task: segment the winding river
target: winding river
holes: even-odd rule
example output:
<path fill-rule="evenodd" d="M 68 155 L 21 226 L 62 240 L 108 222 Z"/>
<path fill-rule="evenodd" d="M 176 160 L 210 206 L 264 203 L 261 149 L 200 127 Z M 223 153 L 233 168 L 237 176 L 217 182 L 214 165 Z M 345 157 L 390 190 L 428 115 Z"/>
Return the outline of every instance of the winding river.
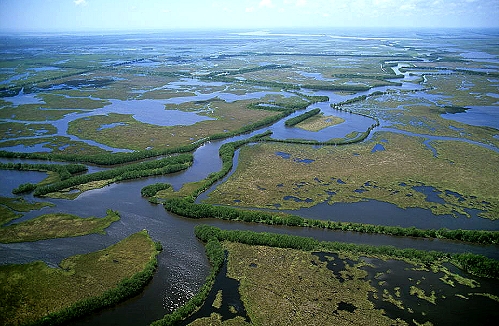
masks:
<path fill-rule="evenodd" d="M 321 240 L 340 241 L 378 245 L 391 245 L 402 248 L 409 247 L 426 250 L 438 250 L 454 252 L 471 252 L 499 259 L 499 246 L 482 246 L 442 240 L 435 240 L 299 228 L 253 224 L 212 219 L 206 220 L 195 220 L 183 218 L 169 213 L 160 205 L 151 204 L 140 196 L 141 188 L 152 183 L 163 182 L 172 184 L 177 190 L 186 182 L 197 181 L 222 168 L 218 150 L 222 144 L 249 137 L 270 129 L 274 138 L 309 138 L 321 140 L 344 136 L 354 130 L 363 132 L 373 123 L 373 119 L 353 114 L 335 111 L 333 115 L 338 115 L 347 121 L 342 124 L 327 128 L 318 134 L 286 128 L 283 120 L 257 131 L 223 140 L 206 143 L 194 151 L 194 165 L 187 170 L 170 175 L 115 183 L 100 189 L 84 192 L 76 200 L 46 199 L 57 206 L 28 213 L 19 221 L 50 212 L 64 212 L 84 216 L 103 216 L 108 208 L 121 212 L 121 220 L 112 224 L 105 235 L 91 235 L 71 238 L 44 240 L 30 243 L 0 244 L 0 263 L 25 263 L 40 259 L 55 267 L 63 259 L 69 256 L 99 250 L 119 241 L 125 237 L 146 228 L 154 240 L 162 242 L 164 250 L 158 255 L 159 266 L 153 280 L 140 295 L 117 306 L 91 315 L 71 324 L 78 325 L 146 325 L 181 305 L 197 291 L 209 271 L 209 264 L 205 256 L 203 244 L 195 238 L 193 228 L 200 223 L 209 224 L 224 229 L 240 229 L 283 233 L 313 237 Z M 418 216 L 424 215 L 420 227 L 425 227 L 438 218 L 438 225 L 450 228 L 464 227 L 456 224 L 453 217 L 438 217 L 423 209 L 403 210 L 391 204 L 376 202 L 362 202 L 351 204 L 319 205 L 313 208 L 299 211 L 302 216 L 314 218 L 325 215 L 340 216 L 346 220 L 393 225 L 410 216 L 411 221 L 416 221 Z M 2 171 L 1 195 L 9 196 L 12 189 L 25 182 L 37 182 L 44 178 L 46 174 L 35 172 Z M 331 101 L 313 104 L 309 108 L 318 107 L 327 114 L 333 114 L 330 104 L 375 91 L 383 91 L 388 87 L 378 87 L 369 92 L 340 96 L 330 92 L 317 92 L 313 94 L 329 96 Z M 418 85 L 402 81 L 404 85 L 390 89 L 418 89 Z M 491 225 L 479 225 L 480 229 L 497 229 L 497 222 L 482 221 Z M 467 221 L 466 225 L 471 226 L 480 219 L 475 217 Z M 385 213 L 376 215 L 372 213 L 373 207 Z M 234 171 L 237 166 L 238 155 L 234 156 Z M 91 171 L 100 169 L 92 166 Z M 389 214 L 390 220 L 383 217 Z M 1 159 L 6 162 L 11 160 Z"/>

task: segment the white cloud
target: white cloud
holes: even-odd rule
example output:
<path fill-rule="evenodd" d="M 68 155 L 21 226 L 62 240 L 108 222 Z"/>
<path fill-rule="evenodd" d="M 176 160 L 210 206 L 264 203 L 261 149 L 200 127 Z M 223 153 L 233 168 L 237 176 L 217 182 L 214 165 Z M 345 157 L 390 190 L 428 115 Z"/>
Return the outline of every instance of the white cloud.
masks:
<path fill-rule="evenodd" d="M 402 11 L 414 11 L 416 8 L 417 7 L 413 4 L 405 4 L 401 6 L 398 8 Z"/>
<path fill-rule="evenodd" d="M 76 6 L 86 6 L 88 4 L 86 0 L 75 0 L 73 1 Z"/>
<path fill-rule="evenodd" d="M 261 0 L 259 4 L 259 7 L 265 7 L 269 8 L 273 7 L 272 0 Z"/>

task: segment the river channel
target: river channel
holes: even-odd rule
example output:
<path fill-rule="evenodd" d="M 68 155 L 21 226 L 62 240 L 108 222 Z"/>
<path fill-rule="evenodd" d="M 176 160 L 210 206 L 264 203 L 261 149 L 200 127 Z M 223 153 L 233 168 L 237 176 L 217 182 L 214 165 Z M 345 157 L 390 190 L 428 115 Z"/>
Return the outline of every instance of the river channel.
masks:
<path fill-rule="evenodd" d="M 115 183 L 100 189 L 85 192 L 74 200 L 46 199 L 57 206 L 28 213 L 16 222 L 32 218 L 41 214 L 56 212 L 72 213 L 83 217 L 94 216 L 104 216 L 107 209 L 118 210 L 122 216 L 121 220 L 112 224 L 105 235 L 93 235 L 15 244 L 0 244 L 0 263 L 25 263 L 37 260 L 42 260 L 55 267 L 60 261 L 68 256 L 90 252 L 105 248 L 142 229 L 147 229 L 154 240 L 162 243 L 164 249 L 158 257 L 159 265 L 153 280 L 140 295 L 117 306 L 91 315 L 72 324 L 77 325 L 146 325 L 181 305 L 195 293 L 203 282 L 209 270 L 209 264 L 204 253 L 203 244 L 195 238 L 193 228 L 202 222 L 224 229 L 242 229 L 260 232 L 274 232 L 313 237 L 321 240 L 338 241 L 377 245 L 390 245 L 402 248 L 414 248 L 426 250 L 439 250 L 453 252 L 471 252 L 499 259 L 499 246 L 484 246 L 448 241 L 329 231 L 304 228 L 282 227 L 216 220 L 196 220 L 183 218 L 169 213 L 160 205 L 151 204 L 140 196 L 141 188 L 152 183 L 163 182 L 172 184 L 178 190 L 184 183 L 201 180 L 211 173 L 220 170 L 222 164 L 217 152 L 222 144 L 249 137 L 270 129 L 274 138 L 302 138 L 322 140 L 344 136 L 353 131 L 364 132 L 375 120 L 359 115 L 335 111 L 334 114 L 347 120 L 344 124 L 327 128 L 318 133 L 302 132 L 298 135 L 296 129 L 285 128 L 283 120 L 257 131 L 223 140 L 206 143 L 194 151 L 194 165 L 187 170 L 170 175 Z M 353 204 L 333 205 L 324 205 L 298 212 L 305 217 L 331 215 L 345 217 L 352 220 L 361 215 L 365 223 L 392 225 L 412 214 L 415 221 L 418 214 L 424 214 L 426 222 L 436 218 L 440 227 L 457 228 L 452 217 L 438 217 L 425 210 L 402 210 L 391 204 L 372 202 L 362 202 Z M 36 172 L 2 171 L 2 182 L 0 193 L 5 196 L 9 196 L 10 191 L 19 184 L 26 182 L 37 182 L 44 178 L 45 174 Z M 314 94 L 329 96 L 331 101 L 313 104 L 309 108 L 319 107 L 325 114 L 333 114 L 330 104 L 386 88 L 380 87 L 368 92 L 342 96 L 327 92 L 318 92 Z M 381 207 L 390 214 L 388 220 L 371 213 L 374 206 L 376 212 Z M 403 82 L 403 86 L 390 88 L 403 89 L 417 89 L 418 85 Z M 487 229 L 497 229 L 497 223 L 490 224 Z M 474 217 L 466 225 L 471 225 L 480 218 Z M 417 227 L 434 227 L 423 222 Z M 237 166 L 237 154 L 234 160 L 234 171 Z M 92 172 L 99 169 L 91 166 Z"/>

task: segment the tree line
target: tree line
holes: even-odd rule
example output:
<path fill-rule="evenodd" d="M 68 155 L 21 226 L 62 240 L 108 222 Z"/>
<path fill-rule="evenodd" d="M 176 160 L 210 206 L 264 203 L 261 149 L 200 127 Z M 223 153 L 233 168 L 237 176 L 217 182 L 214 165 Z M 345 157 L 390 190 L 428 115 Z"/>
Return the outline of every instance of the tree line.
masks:
<path fill-rule="evenodd" d="M 32 326 L 65 325 L 70 321 L 87 315 L 103 308 L 112 306 L 129 298 L 131 298 L 139 294 L 152 278 L 157 266 L 156 253 L 152 259 L 147 263 L 143 270 L 135 274 L 131 277 L 120 281 L 116 287 L 103 293 L 102 295 L 79 301 L 69 307 L 50 314 L 28 325 Z M 161 244 L 156 242 L 155 247 L 158 254 L 162 249 Z"/>
<path fill-rule="evenodd" d="M 330 221 L 313 219 L 307 219 L 296 215 L 280 213 L 251 210 L 246 210 L 224 206 L 215 206 L 207 204 L 195 204 L 192 199 L 180 198 L 173 198 L 166 201 L 164 204 L 165 209 L 178 215 L 191 218 L 215 218 L 227 220 L 261 223 L 271 225 L 281 225 L 319 228 L 331 230 L 348 231 L 375 234 L 381 234 L 395 236 L 448 239 L 483 244 L 499 244 L 499 231 L 472 230 L 449 230 L 444 228 L 438 229 L 420 229 L 413 227 L 387 226 L 358 223 Z"/>
<path fill-rule="evenodd" d="M 267 232 L 259 233 L 251 231 L 233 230 L 222 230 L 213 226 L 203 225 L 197 225 L 195 228 L 195 233 L 198 238 L 203 241 L 207 241 L 212 240 L 237 242 L 252 245 L 259 245 L 284 248 L 290 248 L 309 251 L 314 250 L 339 251 L 346 251 L 360 255 L 380 255 L 404 259 L 411 259 L 429 265 L 433 264 L 436 261 L 450 261 L 454 263 L 464 270 L 478 276 L 495 278 L 499 278 L 499 261 L 480 255 L 468 253 L 462 253 L 462 254 L 420 250 L 410 248 L 400 249 L 390 246 L 378 246 L 326 241 L 321 241 L 308 237 L 303 237 L 284 234 L 268 233 Z"/>
<path fill-rule="evenodd" d="M 285 121 L 285 125 L 289 127 L 294 126 L 299 123 L 306 120 L 307 119 L 320 113 L 321 111 L 321 109 L 320 108 L 316 108 L 311 110 L 292 118 L 288 119 Z"/>
<path fill-rule="evenodd" d="M 84 172 L 88 170 L 86 166 L 82 164 L 40 164 L 18 163 L 0 163 L 0 170 L 8 170 L 31 171 L 41 171 L 43 172 L 50 171 L 58 173 L 61 180 L 66 179 L 70 177 L 74 174 Z"/>
<path fill-rule="evenodd" d="M 172 187 L 171 184 L 161 183 L 156 183 L 143 187 L 141 190 L 141 196 L 146 197 L 152 197 L 156 195 L 156 193 L 162 190 L 170 189 Z"/>
<path fill-rule="evenodd" d="M 182 154 L 178 155 L 156 160 L 132 164 L 130 164 L 125 166 L 97 172 L 89 174 L 79 175 L 47 185 L 34 187 L 34 196 L 42 196 L 52 192 L 56 192 L 68 188 L 94 181 L 107 180 L 119 181 L 150 176 L 167 174 L 180 171 L 187 168 L 192 164 L 193 158 L 192 154 Z"/>

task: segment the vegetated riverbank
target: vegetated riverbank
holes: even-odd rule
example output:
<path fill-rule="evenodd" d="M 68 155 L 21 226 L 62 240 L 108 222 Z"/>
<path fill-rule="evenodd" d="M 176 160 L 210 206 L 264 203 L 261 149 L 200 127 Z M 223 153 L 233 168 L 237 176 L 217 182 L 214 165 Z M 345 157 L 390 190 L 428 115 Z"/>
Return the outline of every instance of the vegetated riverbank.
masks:
<path fill-rule="evenodd" d="M 306 219 L 296 215 L 279 213 L 271 213 L 262 211 L 246 210 L 228 207 L 194 203 L 195 198 L 227 174 L 232 167 L 234 154 L 237 149 L 246 144 L 257 141 L 265 141 L 268 132 L 242 141 L 224 144 L 220 149 L 219 154 L 222 159 L 222 168 L 219 172 L 210 174 L 205 180 L 186 185 L 178 192 L 173 192 L 168 184 L 154 184 L 149 186 L 141 191 L 146 197 L 150 197 L 150 201 L 154 203 L 164 200 L 164 205 L 167 210 L 173 213 L 190 218 L 215 218 L 240 221 L 262 223 L 272 225 L 281 225 L 322 228 L 324 229 L 384 234 L 398 236 L 422 237 L 427 238 L 439 238 L 485 244 L 499 244 L 499 232 L 495 231 L 468 230 L 428 229 L 419 229 L 414 227 L 406 228 L 398 226 L 388 226 L 346 222 L 311 219 Z M 158 192 L 162 193 L 157 196 Z M 161 190 L 168 190 L 167 192 Z"/>
<path fill-rule="evenodd" d="M 3 325 L 59 325 L 102 308 L 110 306 L 138 294 L 152 277 L 157 264 L 156 257 L 161 247 L 153 242 L 146 230 L 134 234 L 123 240 L 103 250 L 87 254 L 70 257 L 62 261 L 59 268 L 51 268 L 41 262 L 18 265 L 8 265 L 0 266 L 0 273 L 2 293 L 7 294 L 1 298 L 0 311 L 0 317 Z"/>
<path fill-rule="evenodd" d="M 454 305 L 454 309 L 468 303 L 461 298 L 476 301 L 484 300 L 485 315 L 475 316 L 487 320 L 497 313 L 493 308 L 499 299 L 490 286 L 479 290 L 480 281 L 464 276 L 444 265 L 448 261 L 466 269 L 480 260 L 483 265 L 489 264 L 491 273 L 499 277 L 499 262 L 467 254 L 455 254 L 388 247 L 366 246 L 333 242 L 322 242 L 309 238 L 278 234 L 243 231 L 226 231 L 206 225 L 199 225 L 195 228 L 196 236 L 218 250 L 217 266 L 223 262 L 223 250 L 216 244 L 220 241 L 229 254 L 227 276 L 240 281 L 239 292 L 245 307 L 232 307 L 234 313 L 246 310 L 252 324 L 304 324 L 312 321 L 319 324 L 333 324 L 348 325 L 354 322 L 366 324 L 376 320 L 377 324 L 390 325 L 396 320 L 405 324 L 416 321 L 420 323 L 452 318 L 442 316 L 439 306 Z M 219 324 L 229 322 L 245 325 L 249 323 L 236 317 L 213 313 L 209 316 L 195 320 L 191 325 Z M 152 325 L 172 325 L 180 319 L 184 319 L 201 305 L 189 303 L 190 312 L 183 308 Z M 396 269 L 402 268 L 416 279 L 402 280 L 399 275 L 392 275 L 389 268 Z M 437 293 L 431 290 L 441 281 L 444 287 Z M 196 298 L 206 291 L 205 286 L 211 286 L 212 282 L 208 280 Z M 224 302 L 224 292 L 217 294 L 218 302 Z M 205 305 L 216 304 L 207 301 Z"/>

